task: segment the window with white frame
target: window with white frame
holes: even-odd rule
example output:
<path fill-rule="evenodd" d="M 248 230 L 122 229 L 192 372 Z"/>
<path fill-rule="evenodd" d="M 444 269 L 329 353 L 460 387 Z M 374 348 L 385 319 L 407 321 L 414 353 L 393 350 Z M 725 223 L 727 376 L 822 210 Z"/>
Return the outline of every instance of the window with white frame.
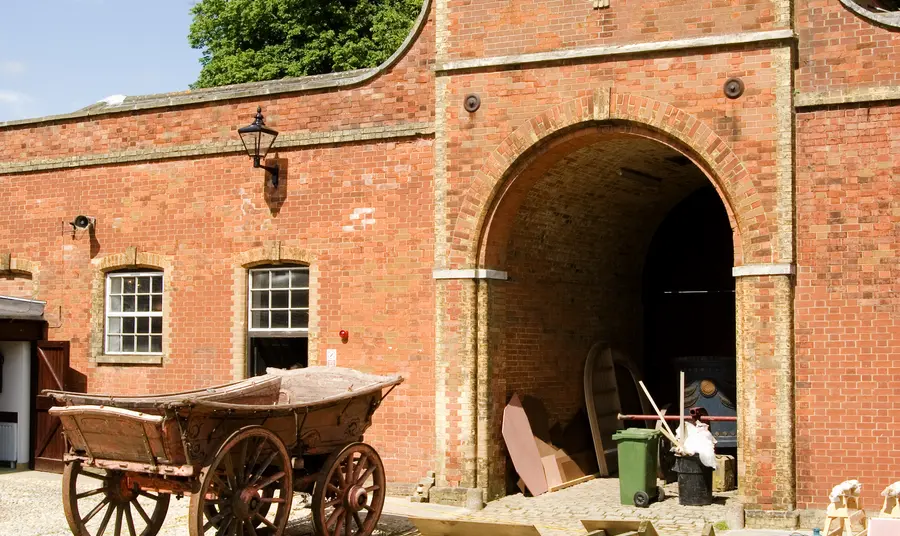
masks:
<path fill-rule="evenodd" d="M 267 332 L 292 333 L 296 336 L 305 336 L 309 326 L 309 267 L 293 266 L 295 267 L 271 267 L 252 269 L 249 274 L 249 330 L 252 335 L 260 335 Z"/>
<path fill-rule="evenodd" d="M 138 272 L 118 272 L 106 274 L 106 328 L 105 353 L 110 354 L 162 354 L 163 292 L 163 273 L 156 271 L 142 271 Z"/>

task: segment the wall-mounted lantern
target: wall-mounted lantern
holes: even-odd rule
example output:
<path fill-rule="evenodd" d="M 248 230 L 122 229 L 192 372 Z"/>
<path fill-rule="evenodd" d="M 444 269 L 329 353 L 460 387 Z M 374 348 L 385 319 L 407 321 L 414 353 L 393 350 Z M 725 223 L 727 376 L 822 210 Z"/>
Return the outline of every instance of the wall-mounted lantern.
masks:
<path fill-rule="evenodd" d="M 261 164 L 264 159 L 273 145 L 278 135 L 278 132 L 266 126 L 261 111 L 261 107 L 258 107 L 255 120 L 251 125 L 237 129 L 242 142 L 249 156 L 253 161 L 254 168 L 261 168 L 269 172 L 272 177 L 272 186 L 277 189 L 279 180 L 279 167 L 277 164 L 273 166 L 268 166 Z"/>

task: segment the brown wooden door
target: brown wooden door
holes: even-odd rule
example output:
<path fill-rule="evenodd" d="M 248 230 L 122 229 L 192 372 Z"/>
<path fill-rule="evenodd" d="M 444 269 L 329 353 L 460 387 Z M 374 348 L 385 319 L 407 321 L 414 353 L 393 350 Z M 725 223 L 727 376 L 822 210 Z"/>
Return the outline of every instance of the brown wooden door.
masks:
<path fill-rule="evenodd" d="M 36 407 L 34 468 L 39 471 L 62 472 L 63 466 L 62 459 L 66 449 L 66 444 L 59 419 L 50 416 L 48 411 L 53 404 L 52 398 L 40 394 L 44 389 L 66 390 L 65 380 L 69 365 L 69 342 L 37 341 L 37 356 Z"/>

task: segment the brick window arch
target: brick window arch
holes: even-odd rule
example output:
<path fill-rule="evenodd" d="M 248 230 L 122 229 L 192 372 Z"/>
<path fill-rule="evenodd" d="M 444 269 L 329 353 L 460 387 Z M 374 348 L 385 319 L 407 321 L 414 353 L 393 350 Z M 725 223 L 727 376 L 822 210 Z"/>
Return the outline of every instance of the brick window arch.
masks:
<path fill-rule="evenodd" d="M 891 28 L 900 29 L 900 0 L 840 0 L 844 6 L 858 15 L 874 23 Z"/>

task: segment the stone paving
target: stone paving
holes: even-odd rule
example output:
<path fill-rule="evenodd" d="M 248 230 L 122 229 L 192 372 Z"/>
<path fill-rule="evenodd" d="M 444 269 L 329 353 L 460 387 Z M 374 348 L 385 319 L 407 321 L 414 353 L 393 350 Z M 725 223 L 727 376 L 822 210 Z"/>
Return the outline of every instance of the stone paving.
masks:
<path fill-rule="evenodd" d="M 726 521 L 728 509 L 737 505 L 732 493 L 716 494 L 715 504 L 703 507 L 679 506 L 676 483 L 665 486 L 666 498 L 643 509 L 619 504 L 618 479 L 597 479 L 569 488 L 532 498 L 517 494 L 489 503 L 484 510 L 462 516 L 467 519 L 506 522 L 520 522 L 533 523 L 544 536 L 566 536 L 586 533 L 580 524 L 580 519 L 648 519 L 653 521 L 661 536 L 699 536 L 705 523 L 722 523 Z"/>
<path fill-rule="evenodd" d="M 472 512 L 459 508 L 411 503 L 402 498 L 389 498 L 376 536 L 414 536 L 419 534 L 407 518 L 414 516 L 456 518 L 500 522 L 523 522 L 535 524 L 542 536 L 584 535 L 580 520 L 593 518 L 652 519 L 661 536 L 699 536 L 704 523 L 717 523 L 725 520 L 729 509 L 735 504 L 731 494 L 718 494 L 714 505 L 703 507 L 681 507 L 676 496 L 677 486 L 667 485 L 667 499 L 643 509 L 620 505 L 618 499 L 618 482 L 614 479 L 598 479 L 570 488 L 535 498 L 514 495 L 492 502 L 482 511 Z M 60 475 L 25 471 L 15 472 L 0 472 L 0 536 L 70 536 L 63 513 Z M 187 536 L 188 499 L 173 500 L 159 536 Z M 312 530 L 308 510 L 295 504 L 286 536 L 311 536 Z M 761 534 L 784 535 L 788 532 L 741 532 L 742 535 Z"/>

